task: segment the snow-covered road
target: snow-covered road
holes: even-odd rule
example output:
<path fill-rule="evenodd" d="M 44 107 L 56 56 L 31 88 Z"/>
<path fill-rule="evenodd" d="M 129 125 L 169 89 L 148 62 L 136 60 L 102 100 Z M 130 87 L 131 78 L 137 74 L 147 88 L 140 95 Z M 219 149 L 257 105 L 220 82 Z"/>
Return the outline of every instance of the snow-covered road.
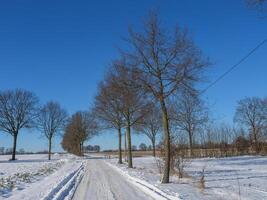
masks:
<path fill-rule="evenodd" d="M 131 183 L 122 175 L 107 164 L 104 160 L 96 158 L 88 159 L 84 177 L 76 191 L 74 196 L 74 200 L 83 200 L 81 199 L 88 200 L 127 200 L 152 200 L 152 198 L 146 194 L 141 190 Z"/>

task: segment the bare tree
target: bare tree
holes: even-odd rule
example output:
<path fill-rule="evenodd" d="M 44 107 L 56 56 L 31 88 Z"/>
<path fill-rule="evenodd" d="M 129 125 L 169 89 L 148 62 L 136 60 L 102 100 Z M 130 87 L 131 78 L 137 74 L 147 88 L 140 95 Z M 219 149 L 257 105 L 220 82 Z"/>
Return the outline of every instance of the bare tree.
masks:
<path fill-rule="evenodd" d="M 261 135 L 263 129 L 266 125 L 266 116 L 264 112 L 266 111 L 266 106 L 265 108 L 264 103 L 260 98 L 254 97 L 252 98 L 246 98 L 242 100 L 239 101 L 238 104 L 235 115 L 234 120 L 236 122 L 247 127 L 251 134 L 253 139 L 253 146 L 257 153 L 259 153 L 260 149 L 259 145 L 260 133 Z"/>
<path fill-rule="evenodd" d="M 111 73 L 110 79 L 112 82 L 114 90 L 117 90 L 117 94 L 121 94 L 116 97 L 121 101 L 122 109 L 122 115 L 125 121 L 125 127 L 127 136 L 128 150 L 128 167 L 131 168 L 133 167 L 132 160 L 132 153 L 131 134 L 131 130 L 135 125 L 141 121 L 148 109 L 148 105 L 146 100 L 146 96 L 135 83 L 136 78 L 137 74 L 132 72 L 134 70 L 129 69 L 124 59 L 114 61 L 113 66 Z"/>
<path fill-rule="evenodd" d="M 146 144 L 145 143 L 141 143 L 139 146 L 139 150 L 144 151 L 146 151 L 148 149 Z"/>
<path fill-rule="evenodd" d="M 50 101 L 41 108 L 39 114 L 37 118 L 37 125 L 44 135 L 48 140 L 48 159 L 51 160 L 51 152 L 52 140 L 54 136 L 58 133 L 63 130 L 66 123 L 67 117 L 67 113 L 58 103 L 51 101 Z"/>
<path fill-rule="evenodd" d="M 106 79 L 99 84 L 98 93 L 99 94 L 95 97 L 94 108 L 94 113 L 97 118 L 101 121 L 101 124 L 104 129 L 108 128 L 115 129 L 118 131 L 118 150 L 119 158 L 118 163 L 122 165 L 122 128 L 124 124 L 122 113 L 122 107 L 120 99 L 118 97 L 122 94 L 118 93 L 118 90 L 114 89 L 113 85 L 108 76 L 107 75 Z"/>
<path fill-rule="evenodd" d="M 61 144 L 63 149 L 68 152 L 77 155 L 81 155 L 80 147 L 80 143 L 79 138 L 78 139 L 75 133 L 74 135 L 73 125 L 72 127 L 71 123 L 68 123 L 65 129 L 62 140 Z"/>
<path fill-rule="evenodd" d="M 217 135 L 217 142 L 219 146 L 220 152 L 220 156 L 223 157 L 228 155 L 228 152 L 230 147 L 229 143 L 230 145 L 233 141 L 234 131 L 232 127 L 227 124 L 223 123 L 221 123 L 219 127 L 215 128 L 214 130 Z"/>
<path fill-rule="evenodd" d="M 144 24 L 143 31 L 139 33 L 132 30 L 129 31 L 130 35 L 129 42 L 133 48 L 133 52 L 127 52 L 124 54 L 131 59 L 131 63 L 142 76 L 138 76 L 138 80 L 145 91 L 153 95 L 159 103 L 161 107 L 163 127 L 165 152 L 165 162 L 164 171 L 162 179 L 162 183 L 169 183 L 170 165 L 170 142 L 169 119 L 166 103 L 167 98 L 182 87 L 188 87 L 190 86 L 189 82 L 194 82 L 199 81 L 200 72 L 209 64 L 202 56 L 200 51 L 189 37 L 187 31 L 179 28 L 175 29 L 172 35 L 161 26 L 155 13 L 152 13 Z"/>
<path fill-rule="evenodd" d="M 141 123 L 137 125 L 137 130 L 146 135 L 150 140 L 152 145 L 153 155 L 155 158 L 156 154 L 156 138 L 162 126 L 162 124 L 160 116 L 160 112 L 159 108 L 154 105 L 151 104 L 149 107 L 148 111 L 144 117 L 142 122 Z"/>
<path fill-rule="evenodd" d="M 23 128 L 30 128 L 34 126 L 34 121 L 36 117 L 36 107 L 38 102 L 38 98 L 31 92 L 21 89 L 14 90 L 0 91 L 0 130 L 1 130 L 10 134 L 13 136 L 13 147 L 12 160 L 15 160 L 17 142 L 17 138 L 19 131 Z"/>
<path fill-rule="evenodd" d="M 204 102 L 200 99 L 197 93 L 193 93 L 187 90 L 184 90 L 181 94 L 177 95 L 177 100 L 175 100 L 173 108 L 174 108 L 173 115 L 173 120 L 175 124 L 179 127 L 179 130 L 186 132 L 188 136 L 189 142 L 190 156 L 193 156 L 193 140 L 195 133 L 200 132 L 206 125 L 208 121 L 208 111 L 206 107 L 204 106 Z"/>
<path fill-rule="evenodd" d="M 85 141 L 91 138 L 95 135 L 97 134 L 98 129 L 98 125 L 93 114 L 89 112 L 84 111 L 80 111 L 73 114 L 66 127 L 62 142 L 62 147 L 67 151 L 75 154 L 81 156 L 83 155 L 83 146 Z"/>

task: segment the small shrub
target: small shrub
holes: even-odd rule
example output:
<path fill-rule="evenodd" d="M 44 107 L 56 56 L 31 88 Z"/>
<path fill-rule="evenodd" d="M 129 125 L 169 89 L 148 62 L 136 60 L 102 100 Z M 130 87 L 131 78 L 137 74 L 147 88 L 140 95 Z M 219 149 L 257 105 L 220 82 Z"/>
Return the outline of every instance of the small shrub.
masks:
<path fill-rule="evenodd" d="M 162 174 L 164 165 L 164 163 L 162 159 L 158 157 L 155 157 L 155 161 L 159 174 Z"/>
<path fill-rule="evenodd" d="M 178 171 L 178 176 L 179 178 L 183 178 L 186 174 L 184 170 L 187 166 L 188 167 L 189 164 L 191 163 L 190 160 L 184 157 L 183 153 L 179 153 L 175 156 L 174 163 L 174 168 L 175 166 L 174 172 L 176 168 Z"/>
<path fill-rule="evenodd" d="M 201 176 L 199 182 L 199 189 L 202 191 L 200 192 L 204 192 L 205 188 L 205 168 L 203 168 L 201 174 Z"/>

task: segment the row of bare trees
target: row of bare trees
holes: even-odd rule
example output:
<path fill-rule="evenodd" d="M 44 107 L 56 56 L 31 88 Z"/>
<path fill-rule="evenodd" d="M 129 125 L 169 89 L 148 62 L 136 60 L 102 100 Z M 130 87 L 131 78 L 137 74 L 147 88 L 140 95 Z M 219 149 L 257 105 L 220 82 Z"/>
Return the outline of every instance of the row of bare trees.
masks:
<path fill-rule="evenodd" d="M 238 101 L 235 113 L 233 125 L 225 123 L 218 124 L 208 118 L 208 113 L 205 107 L 200 106 L 201 104 L 190 104 L 195 98 L 187 99 L 186 103 L 182 100 L 186 98 L 185 94 L 179 101 L 179 106 L 176 110 L 181 117 L 178 121 L 174 116 L 172 124 L 174 136 L 177 143 L 184 149 L 190 149 L 188 156 L 225 156 L 245 154 L 251 153 L 254 154 L 267 154 L 267 99 L 255 97 L 247 98 Z M 190 131 L 190 126 L 193 131 L 193 135 Z M 193 115 L 193 110 L 198 111 Z M 183 106 L 183 104 L 188 105 L 192 105 L 190 106 Z M 183 108 L 189 108 L 186 110 Z"/>
<path fill-rule="evenodd" d="M 261 99 L 263 98 L 253 97 L 251 98 L 246 98 L 239 101 L 235 116 L 234 121 L 245 128 L 249 134 L 251 144 L 256 153 L 260 153 L 261 147 L 260 143 L 265 142 L 267 141 L 267 98 Z"/>
<path fill-rule="evenodd" d="M 68 115 L 65 109 L 62 108 L 58 102 L 50 101 L 44 105 L 40 105 L 38 98 L 35 94 L 29 91 L 21 89 L 14 90 L 0 91 L 0 131 L 10 134 L 13 138 L 13 147 L 12 156 L 11 160 L 16 160 L 16 155 L 17 141 L 18 135 L 21 129 L 37 128 L 45 137 L 48 141 L 48 159 L 51 160 L 51 151 L 53 138 L 58 134 L 62 133 L 67 124 L 66 132 L 71 132 L 74 128 L 79 129 L 80 138 L 81 144 L 87 139 L 95 133 L 96 127 L 95 123 L 91 119 L 91 115 L 84 112 L 79 112 L 74 115 L 69 121 L 68 119 Z"/>
<path fill-rule="evenodd" d="M 133 167 L 131 148 L 131 135 L 133 131 L 136 133 L 142 133 L 148 136 L 151 141 L 153 148 L 153 155 L 155 155 L 155 142 L 158 133 L 162 133 L 164 153 L 164 168 L 163 172 L 162 183 L 168 183 L 170 171 L 171 147 L 172 140 L 185 140 L 182 134 L 186 134 L 188 145 L 192 156 L 194 146 L 201 141 L 206 144 L 211 143 L 215 144 L 207 138 L 217 135 L 220 140 L 220 149 L 226 149 L 230 142 L 229 135 L 236 132 L 226 126 L 211 129 L 207 106 L 201 99 L 199 93 L 196 89 L 195 84 L 203 80 L 203 73 L 210 64 L 209 60 L 203 56 L 198 47 L 196 47 L 187 30 L 177 27 L 172 31 L 165 28 L 160 22 L 157 15 L 152 12 L 144 23 L 142 31 L 137 32 L 130 28 L 127 40 L 128 44 L 127 50 L 121 50 L 121 57 L 113 61 L 104 79 L 99 85 L 98 93 L 95 99 L 95 103 L 94 112 L 102 128 L 107 129 L 116 129 L 118 133 L 118 143 L 119 163 L 122 163 L 122 130 L 126 131 L 128 151 L 128 167 Z M 235 122 L 241 126 L 245 126 L 254 140 L 253 145 L 258 153 L 259 152 L 258 135 L 263 129 L 262 125 L 255 125 L 248 117 L 240 101 L 236 113 Z M 252 99 L 246 99 L 246 105 Z M 263 100 L 261 105 L 266 105 Z M 241 141 L 239 136 L 237 143 Z"/>
<path fill-rule="evenodd" d="M 39 105 L 39 101 L 36 95 L 29 91 L 21 89 L 17 89 L 15 90 L 0 91 L 0 130 L 9 134 L 13 137 L 13 149 L 12 156 L 11 160 L 16 160 L 16 155 L 17 141 L 18 135 L 21 129 L 26 128 L 38 128 L 42 133 L 48 140 L 48 155 L 49 161 L 51 158 L 51 152 L 52 140 L 56 134 L 61 132 L 65 124 L 67 117 L 67 113 L 58 103 L 51 101 L 42 106 Z"/>
<path fill-rule="evenodd" d="M 91 138 L 92 137 L 97 134 L 97 132 L 98 126 L 92 113 L 84 111 L 79 111 L 72 115 L 70 119 L 68 120 L 63 136 L 62 143 L 61 143 L 64 150 L 68 152 L 79 156 L 83 156 L 84 150 L 84 142 Z"/>
<path fill-rule="evenodd" d="M 129 45 L 128 50 L 122 52 L 121 58 L 112 62 L 110 69 L 105 78 L 99 85 L 99 91 L 95 101 L 95 112 L 103 126 L 107 128 L 114 128 L 118 130 L 119 140 L 119 163 L 121 163 L 121 128 L 126 129 L 128 148 L 128 167 L 133 167 L 132 163 L 131 144 L 131 136 L 132 130 L 142 131 L 148 135 L 154 146 L 156 134 L 161 127 L 164 137 L 164 160 L 165 162 L 162 183 L 169 183 L 170 166 L 171 136 L 170 128 L 171 108 L 171 103 L 169 103 L 174 96 L 185 90 L 193 94 L 196 92 L 194 88 L 195 83 L 199 81 L 202 73 L 209 64 L 208 60 L 202 56 L 201 51 L 196 47 L 187 30 L 177 27 L 172 32 L 163 27 L 158 18 L 157 14 L 151 13 L 148 19 L 144 22 L 142 31 L 137 32 L 132 29 L 129 30 L 129 36 L 127 40 Z M 191 129 L 190 134 L 194 133 Z"/>

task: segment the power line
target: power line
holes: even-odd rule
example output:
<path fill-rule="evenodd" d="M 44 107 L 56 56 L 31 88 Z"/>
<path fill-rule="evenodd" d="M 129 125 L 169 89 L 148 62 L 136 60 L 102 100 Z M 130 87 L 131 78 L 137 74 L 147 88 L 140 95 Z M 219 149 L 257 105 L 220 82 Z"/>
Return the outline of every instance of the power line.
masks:
<path fill-rule="evenodd" d="M 222 79 L 236 68 L 242 63 L 249 57 L 257 50 L 263 45 L 267 42 L 267 38 L 261 42 L 247 54 L 235 64 L 231 67 L 225 72 L 220 76 L 213 82 L 203 90 L 199 93 L 202 94 L 204 93 L 213 86 Z"/>

